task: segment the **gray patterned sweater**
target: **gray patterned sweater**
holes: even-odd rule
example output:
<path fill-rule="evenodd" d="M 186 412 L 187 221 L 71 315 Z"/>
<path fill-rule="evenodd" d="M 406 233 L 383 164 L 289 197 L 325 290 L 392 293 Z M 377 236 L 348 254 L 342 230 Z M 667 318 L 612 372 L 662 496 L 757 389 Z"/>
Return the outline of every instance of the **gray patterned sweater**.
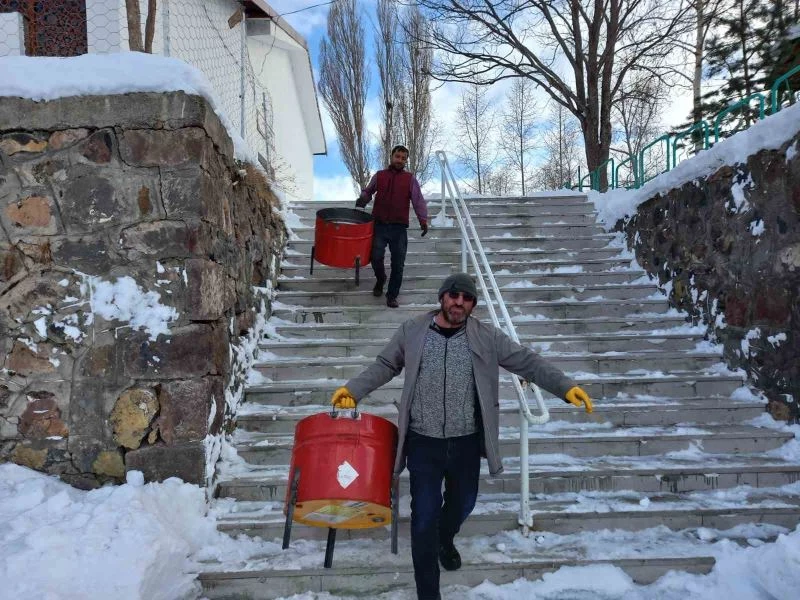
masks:
<path fill-rule="evenodd" d="M 476 389 L 473 374 L 471 357 L 465 326 L 448 336 L 432 322 L 425 338 L 417 383 L 411 404 L 409 428 L 418 434 L 438 438 L 448 438 L 469 435 L 479 430 L 476 420 Z"/>

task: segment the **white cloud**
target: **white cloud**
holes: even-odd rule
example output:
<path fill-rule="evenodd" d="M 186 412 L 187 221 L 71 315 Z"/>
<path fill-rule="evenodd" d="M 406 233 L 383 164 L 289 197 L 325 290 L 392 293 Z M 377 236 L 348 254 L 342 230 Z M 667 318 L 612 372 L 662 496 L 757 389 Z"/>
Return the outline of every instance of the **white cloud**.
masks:
<path fill-rule="evenodd" d="M 347 205 L 354 205 L 356 199 L 358 194 L 350 176 L 346 175 L 324 176 L 315 176 L 314 181 L 314 200 L 337 200 L 342 202 Z"/>

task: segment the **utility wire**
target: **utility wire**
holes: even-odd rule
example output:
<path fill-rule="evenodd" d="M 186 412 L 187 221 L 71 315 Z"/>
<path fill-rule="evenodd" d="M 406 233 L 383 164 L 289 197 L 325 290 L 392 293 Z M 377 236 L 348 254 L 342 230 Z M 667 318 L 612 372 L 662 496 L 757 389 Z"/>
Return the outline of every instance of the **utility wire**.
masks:
<path fill-rule="evenodd" d="M 303 8 L 293 11 L 284 13 L 277 15 L 278 18 L 298 13 L 315 8 L 332 4 L 336 3 L 339 0 L 328 0 L 330 1 L 320 3 Z"/>

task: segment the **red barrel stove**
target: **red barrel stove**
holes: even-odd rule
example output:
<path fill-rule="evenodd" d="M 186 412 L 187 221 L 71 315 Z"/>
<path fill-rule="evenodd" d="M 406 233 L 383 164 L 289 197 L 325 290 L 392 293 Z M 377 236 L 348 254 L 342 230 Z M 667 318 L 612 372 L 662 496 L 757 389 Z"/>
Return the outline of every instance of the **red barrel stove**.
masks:
<path fill-rule="evenodd" d="M 310 274 L 313 274 L 314 261 L 337 268 L 355 268 L 355 284 L 360 284 L 360 270 L 370 259 L 374 227 L 374 220 L 371 214 L 360 210 L 348 208 L 326 208 L 316 211 L 314 243 L 311 252 Z"/>
<path fill-rule="evenodd" d="M 397 427 L 387 419 L 356 411 L 334 411 L 330 413 L 320 413 L 302 419 L 296 426 L 284 511 L 286 515 L 283 544 L 284 549 L 289 546 L 292 521 L 307 525 L 329 528 L 324 567 L 331 568 L 336 529 L 363 529 L 391 525 L 392 552 L 397 554 L 397 509 L 398 487 L 393 471 L 398 435 Z"/>

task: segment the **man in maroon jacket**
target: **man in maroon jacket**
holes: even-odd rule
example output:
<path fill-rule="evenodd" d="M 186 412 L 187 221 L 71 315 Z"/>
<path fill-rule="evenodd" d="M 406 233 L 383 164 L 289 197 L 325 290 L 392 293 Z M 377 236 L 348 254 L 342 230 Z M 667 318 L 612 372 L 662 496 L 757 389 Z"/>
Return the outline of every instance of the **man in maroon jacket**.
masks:
<path fill-rule="evenodd" d="M 375 202 L 372 213 L 375 220 L 373 243 L 371 253 L 371 262 L 376 278 L 373 295 L 377 297 L 382 295 L 386 277 L 384 262 L 385 250 L 388 244 L 391 255 L 391 269 L 386 297 L 386 305 L 392 308 L 398 308 L 397 298 L 401 286 L 408 241 L 407 230 L 409 223 L 409 201 L 413 207 L 419 221 L 423 237 L 427 232 L 427 206 L 421 192 L 420 186 L 414 175 L 405 170 L 409 152 L 406 147 L 399 145 L 392 148 L 390 164 L 386 169 L 377 172 L 372 178 L 369 184 L 361 193 L 355 207 L 366 207 L 375 193 Z"/>

